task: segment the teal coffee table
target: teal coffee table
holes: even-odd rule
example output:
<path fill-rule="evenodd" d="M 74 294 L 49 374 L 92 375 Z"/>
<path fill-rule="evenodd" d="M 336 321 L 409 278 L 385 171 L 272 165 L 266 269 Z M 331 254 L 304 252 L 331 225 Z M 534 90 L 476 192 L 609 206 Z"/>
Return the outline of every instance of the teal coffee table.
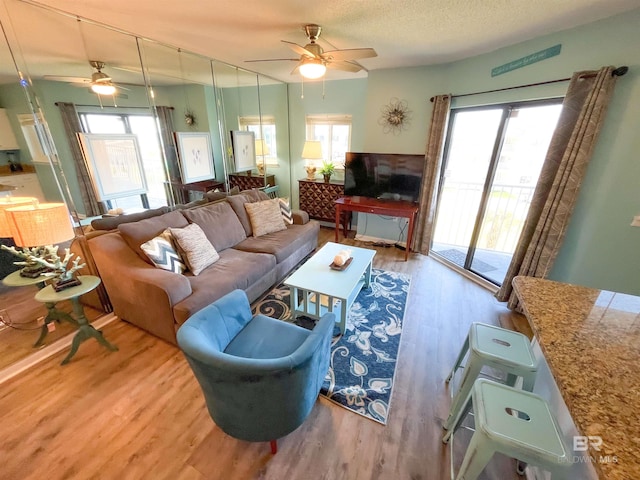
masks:
<path fill-rule="evenodd" d="M 341 335 L 345 333 L 347 315 L 352 304 L 362 287 L 368 288 L 370 283 L 372 262 L 376 252 L 372 250 L 328 242 L 284 282 L 290 289 L 290 306 L 292 317 L 302 315 L 317 319 L 327 312 L 335 312 L 338 319 L 338 324 Z M 343 271 L 335 270 L 330 267 L 336 254 L 342 249 L 351 249 L 353 260 Z"/>

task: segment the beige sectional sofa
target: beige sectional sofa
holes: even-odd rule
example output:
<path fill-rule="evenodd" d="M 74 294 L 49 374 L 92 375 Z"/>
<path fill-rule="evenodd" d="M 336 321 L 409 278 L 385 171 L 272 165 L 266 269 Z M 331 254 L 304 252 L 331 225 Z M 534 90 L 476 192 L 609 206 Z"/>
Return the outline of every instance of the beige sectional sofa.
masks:
<path fill-rule="evenodd" d="M 116 229 L 91 235 L 87 243 L 116 315 L 171 343 L 176 343 L 175 332 L 190 316 L 227 293 L 239 288 L 246 292 L 250 301 L 254 301 L 280 281 L 302 260 L 318 246 L 319 223 L 309 219 L 305 212 L 294 212 L 294 223 L 279 231 L 254 238 L 250 221 L 243 204 L 269 199 L 262 191 L 253 190 L 193 208 L 168 211 L 160 210 L 155 217 L 119 224 Z M 183 228 L 192 223 L 198 224 L 219 255 L 219 259 L 196 276 L 189 272 L 181 274 L 157 268 L 140 248 L 143 243 L 159 235 L 167 228 Z"/>

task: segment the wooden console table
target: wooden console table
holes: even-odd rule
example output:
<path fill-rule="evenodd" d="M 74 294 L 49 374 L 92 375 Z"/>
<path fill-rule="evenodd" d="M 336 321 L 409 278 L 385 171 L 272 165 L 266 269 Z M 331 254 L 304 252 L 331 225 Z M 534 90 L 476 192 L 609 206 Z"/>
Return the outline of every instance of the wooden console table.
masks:
<path fill-rule="evenodd" d="M 347 196 L 335 200 L 335 241 L 338 242 L 340 220 L 343 212 L 359 212 L 407 218 L 409 219 L 405 253 L 405 261 L 407 261 L 411 246 L 415 218 L 418 211 L 418 206 L 415 202 L 403 201 L 384 200 L 355 196 Z"/>
<path fill-rule="evenodd" d="M 217 189 L 224 190 L 226 185 L 222 182 L 213 179 L 185 184 L 179 181 L 168 181 L 163 183 L 173 190 L 174 196 L 176 203 L 189 203 L 191 200 L 189 196 L 189 191 L 205 193 L 210 190 Z"/>
<path fill-rule="evenodd" d="M 266 174 L 266 185 L 265 183 L 265 176 L 261 175 L 252 175 L 250 176 L 245 173 L 236 173 L 228 175 L 230 188 L 237 187 L 241 190 L 246 190 L 265 187 L 267 185 L 271 186 L 275 186 L 275 175 L 271 174 Z"/>

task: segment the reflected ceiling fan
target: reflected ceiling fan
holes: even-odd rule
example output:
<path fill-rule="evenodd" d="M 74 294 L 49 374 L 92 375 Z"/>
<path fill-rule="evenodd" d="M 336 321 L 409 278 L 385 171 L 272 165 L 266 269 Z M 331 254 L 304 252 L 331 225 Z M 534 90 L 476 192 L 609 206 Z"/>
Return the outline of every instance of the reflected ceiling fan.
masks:
<path fill-rule="evenodd" d="M 65 76 L 47 75 L 44 76 L 45 79 L 50 80 L 70 83 L 81 87 L 84 86 L 88 86 L 91 91 L 99 95 L 113 95 L 118 93 L 118 89 L 129 90 L 122 86 L 124 83 L 114 83 L 111 77 L 102 71 L 105 67 L 105 62 L 94 60 L 90 60 L 89 63 L 96 71 L 92 74 L 91 78 Z"/>
<path fill-rule="evenodd" d="M 364 48 L 337 50 L 324 51 L 322 47 L 316 43 L 322 31 L 321 25 L 313 24 L 304 25 L 304 30 L 310 42 L 303 47 L 295 43 L 283 40 L 281 41 L 286 44 L 295 52 L 301 56 L 297 58 L 269 59 L 261 60 L 249 60 L 245 62 L 288 61 L 295 61 L 299 63 L 291 73 L 295 74 L 299 72 L 303 77 L 310 79 L 316 79 L 322 77 L 325 73 L 327 68 L 356 73 L 364 68 L 353 60 L 376 57 L 378 53 L 372 48 Z"/>

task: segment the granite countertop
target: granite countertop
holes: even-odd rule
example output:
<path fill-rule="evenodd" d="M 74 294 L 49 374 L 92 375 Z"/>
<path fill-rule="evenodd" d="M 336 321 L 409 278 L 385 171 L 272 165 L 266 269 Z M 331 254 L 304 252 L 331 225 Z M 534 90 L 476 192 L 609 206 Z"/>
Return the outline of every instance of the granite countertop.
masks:
<path fill-rule="evenodd" d="M 599 452 L 591 448 L 589 453 L 597 459 L 608 455 L 610 460 L 614 455 L 618 461 L 596 461 L 595 466 L 601 478 L 615 480 L 640 479 L 640 297 L 528 277 L 515 277 L 513 286 L 553 374 L 559 389 L 577 427 L 583 436 L 600 436 L 604 440 Z"/>

